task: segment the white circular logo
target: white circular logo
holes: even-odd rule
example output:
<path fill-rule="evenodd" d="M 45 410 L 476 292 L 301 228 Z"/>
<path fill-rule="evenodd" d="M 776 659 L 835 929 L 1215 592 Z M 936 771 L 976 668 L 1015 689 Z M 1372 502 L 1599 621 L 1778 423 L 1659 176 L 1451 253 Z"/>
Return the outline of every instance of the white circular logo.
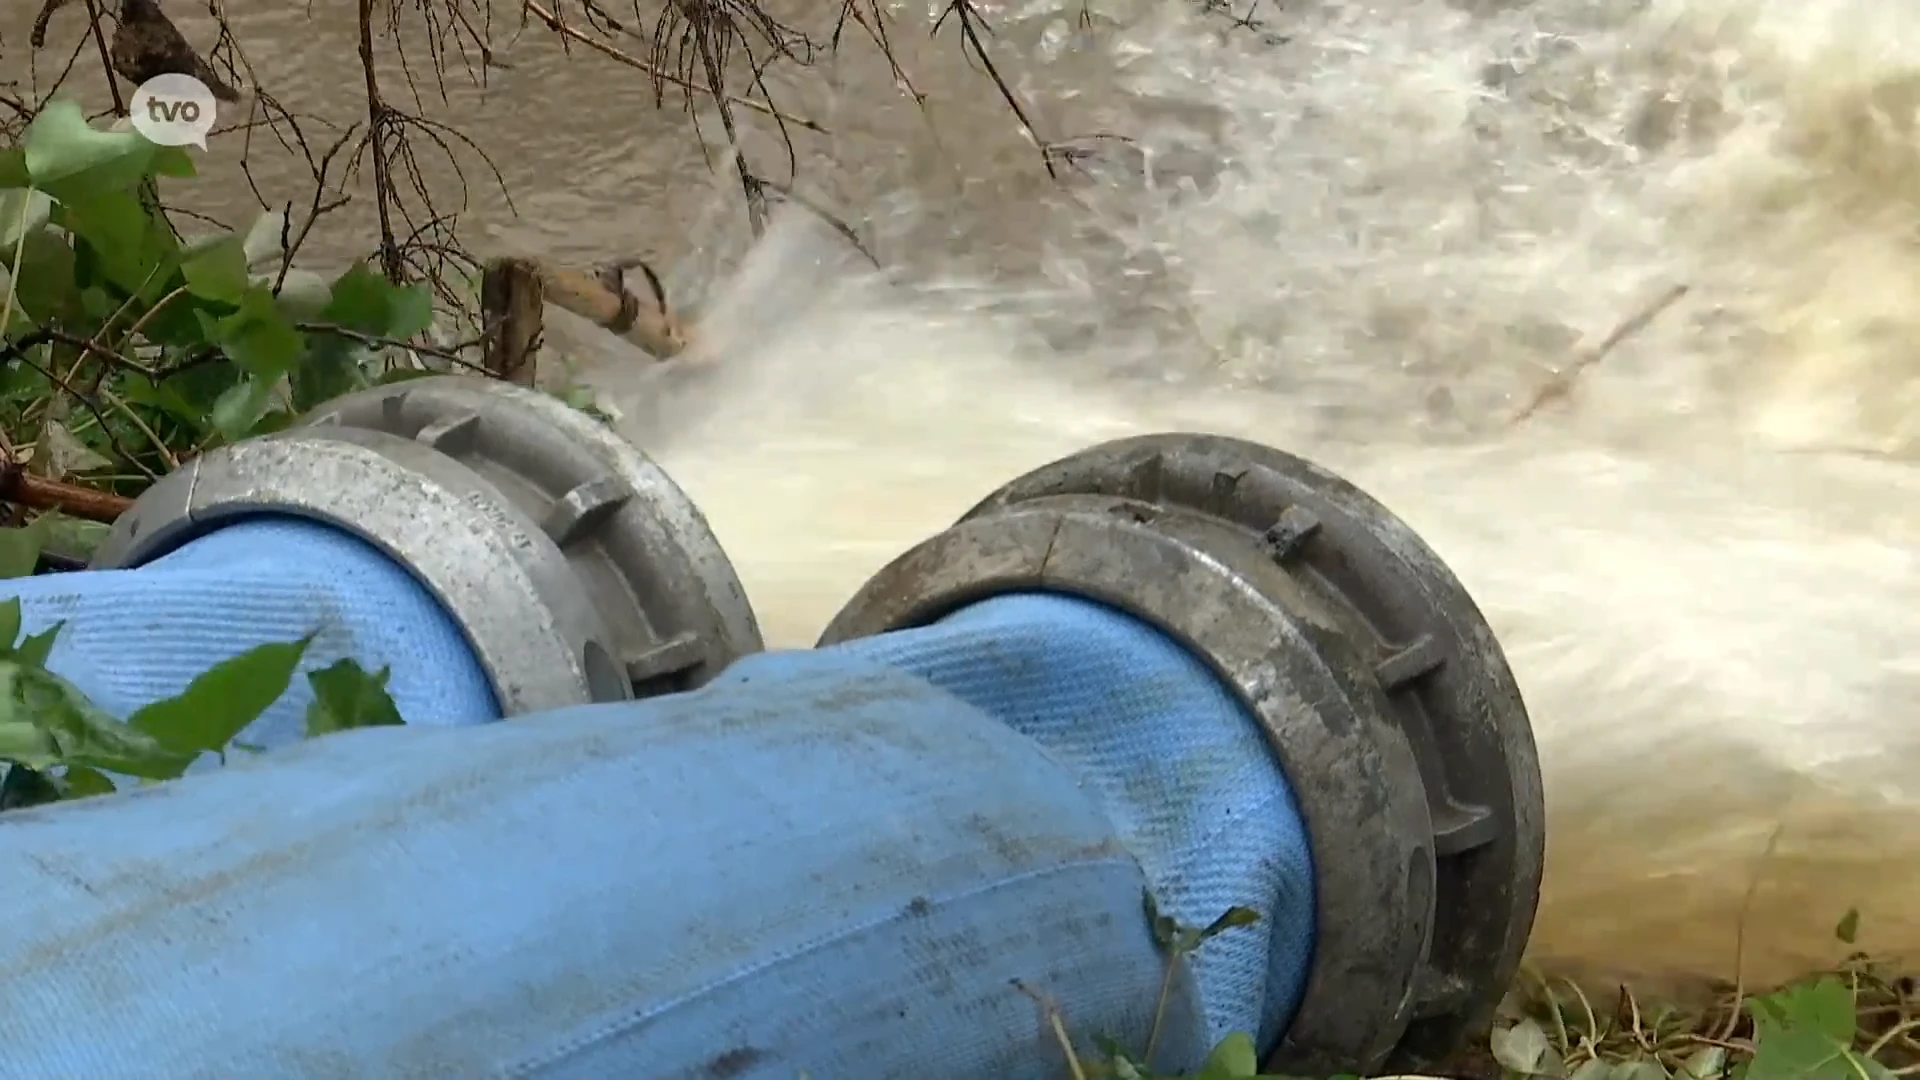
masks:
<path fill-rule="evenodd" d="M 140 134 L 157 145 L 174 147 L 191 145 L 206 150 L 206 135 L 213 128 L 216 117 L 216 99 L 208 87 L 197 79 L 187 75 L 170 73 L 157 76 L 141 84 L 134 92 L 129 108 L 131 125 Z"/>

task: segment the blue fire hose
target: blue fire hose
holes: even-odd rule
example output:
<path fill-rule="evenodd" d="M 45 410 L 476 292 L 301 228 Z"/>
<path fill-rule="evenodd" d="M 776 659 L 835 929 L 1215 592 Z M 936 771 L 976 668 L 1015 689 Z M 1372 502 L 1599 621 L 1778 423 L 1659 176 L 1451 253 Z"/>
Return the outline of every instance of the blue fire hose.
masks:
<path fill-rule="evenodd" d="M 241 738 L 268 751 L 158 786 L 0 815 L 0 1077 L 1043 1077 L 1060 1071 L 1053 1016 L 1090 1052 L 1096 1035 L 1189 1069 L 1230 1031 L 1251 1034 L 1271 1069 L 1333 1072 L 1435 1061 L 1486 1019 L 1520 957 L 1537 892 L 1541 840 L 1538 775 L 1523 707 L 1479 613 L 1418 539 L 1363 495 L 1298 459 L 1236 441 L 1181 435 L 1108 444 L 1021 478 L 875 576 L 812 650 L 764 653 L 742 593 L 696 510 L 639 452 L 535 393 L 449 377 L 344 398 L 304 428 L 207 454 L 142 496 L 90 570 L 12 582 L 28 631 L 66 623 L 48 664 L 117 715 L 177 692 L 207 666 L 259 644 L 316 635 L 303 665 L 387 666 L 403 725 L 298 741 L 308 693 L 300 680 Z M 1173 967 L 1148 913 L 1201 927 L 1235 906 L 1259 913 Z"/>

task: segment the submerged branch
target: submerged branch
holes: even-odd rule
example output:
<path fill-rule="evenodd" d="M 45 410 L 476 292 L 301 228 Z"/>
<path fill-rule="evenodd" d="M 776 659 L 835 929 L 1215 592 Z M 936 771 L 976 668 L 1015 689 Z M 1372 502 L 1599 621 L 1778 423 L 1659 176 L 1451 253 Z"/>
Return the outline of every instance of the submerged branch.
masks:
<path fill-rule="evenodd" d="M 1691 286 L 1680 284 L 1669 288 L 1653 301 L 1619 324 L 1597 345 L 1578 354 L 1567 368 L 1553 375 L 1512 418 L 1513 425 L 1523 423 L 1548 404 L 1565 399 L 1570 395 L 1580 374 L 1600 361 L 1627 339 L 1644 330 L 1656 318 L 1686 295 Z"/>

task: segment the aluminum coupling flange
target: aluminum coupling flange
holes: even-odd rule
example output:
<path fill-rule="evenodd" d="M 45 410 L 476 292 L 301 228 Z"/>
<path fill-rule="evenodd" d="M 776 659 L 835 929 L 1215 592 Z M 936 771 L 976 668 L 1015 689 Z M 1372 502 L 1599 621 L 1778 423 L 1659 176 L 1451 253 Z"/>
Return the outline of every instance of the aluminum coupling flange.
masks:
<path fill-rule="evenodd" d="M 1503 654 L 1475 604 L 1437 556 L 1396 517 L 1349 483 L 1301 459 L 1245 440 L 1170 433 L 1109 442 L 1034 471 L 997 491 L 950 528 L 883 568 L 830 624 L 822 645 L 930 623 L 972 602 L 1009 591 L 1048 590 L 1093 598 L 1154 624 L 1205 659 L 1261 722 L 1301 807 L 1315 864 L 1318 938 L 1303 1000 L 1264 1071 L 1303 1076 L 1422 1071 L 1485 1025 L 1517 969 L 1537 904 L 1544 845 L 1544 811 L 1536 751 L 1526 711 Z"/>
<path fill-rule="evenodd" d="M 598 422 L 546 394 L 487 379 L 435 375 L 358 392 L 326 403 L 298 427 L 212 450 L 160 480 L 118 519 L 92 562 L 95 568 L 127 568 L 148 562 L 211 528 L 248 516 L 282 514 L 323 521 L 374 544 L 412 572 L 461 625 L 507 717 L 584 703 L 648 697 L 700 686 L 740 656 L 764 647 L 741 583 L 704 518 L 679 487 L 645 455 Z"/>

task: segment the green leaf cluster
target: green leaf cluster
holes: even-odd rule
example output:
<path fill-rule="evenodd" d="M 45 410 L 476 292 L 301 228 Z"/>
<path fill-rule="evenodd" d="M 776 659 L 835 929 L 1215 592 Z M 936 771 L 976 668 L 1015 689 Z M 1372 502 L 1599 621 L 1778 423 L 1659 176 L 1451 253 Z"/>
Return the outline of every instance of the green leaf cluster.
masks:
<path fill-rule="evenodd" d="M 195 175 L 194 162 L 184 149 L 156 146 L 132 131 L 94 127 L 72 101 L 56 100 L 37 115 L 18 146 L 0 150 L 0 265 L 7 279 L 0 321 L 0 423 L 49 475 L 80 474 L 119 490 L 136 489 L 195 450 L 283 428 L 319 402 L 395 376 L 394 345 L 426 331 L 433 318 L 432 293 L 425 284 L 395 285 L 362 263 L 329 280 L 283 266 L 285 217 L 266 213 L 248 230 L 187 238 L 177 235 L 158 199 L 163 184 Z"/>
<path fill-rule="evenodd" d="M 0 811 L 112 792 L 124 782 L 159 782 L 176 778 L 207 752 L 225 757 L 237 737 L 286 692 L 313 638 L 261 645 L 211 666 L 176 696 L 145 705 L 123 721 L 98 708 L 77 686 L 46 668 L 64 624 L 56 624 L 36 634 L 22 636 L 22 607 L 17 597 L 0 600 L 0 768 Z M 403 722 L 386 689 L 389 670 L 369 673 L 345 659 L 306 675 L 314 697 L 307 710 L 306 729 L 309 738 L 359 727 L 394 725 Z M 33 572 L 43 518 L 27 529 L 0 530 L 0 576 L 17 577 Z"/>
<path fill-rule="evenodd" d="M 1763 994 L 1738 994 L 1704 1011 L 1638 1002 L 1628 990 L 1603 1006 L 1569 983 L 1542 981 L 1538 994 L 1514 994 L 1489 1041 L 1490 1054 L 1508 1080 L 1542 1077 L 1557 1080 L 1883 1080 L 1920 1071 L 1913 1032 L 1920 1031 L 1919 1007 L 1905 981 L 1882 974 L 1867 955 L 1856 953 L 1834 970 L 1812 974 Z M 1851 947 L 1859 932 L 1859 914 L 1851 910 L 1836 924 L 1835 938 Z"/>

